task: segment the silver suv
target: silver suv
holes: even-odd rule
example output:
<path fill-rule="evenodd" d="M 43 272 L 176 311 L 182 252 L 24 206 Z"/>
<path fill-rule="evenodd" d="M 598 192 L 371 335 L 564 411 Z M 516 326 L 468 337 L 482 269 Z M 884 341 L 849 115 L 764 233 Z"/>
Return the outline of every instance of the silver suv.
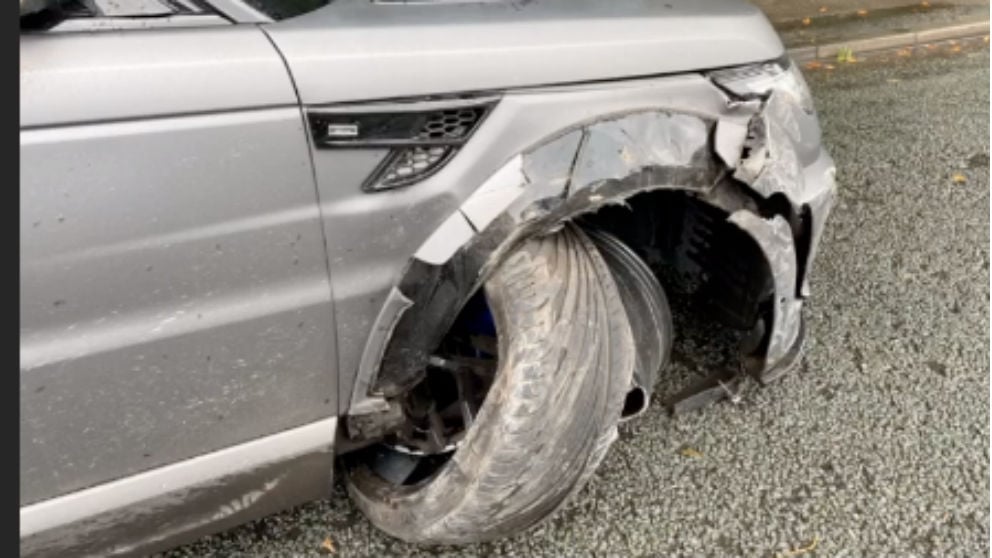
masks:
<path fill-rule="evenodd" d="M 329 493 L 335 461 L 353 499 L 376 526 L 408 542 L 459 543 L 490 539 L 527 529 L 556 510 L 588 479 L 616 436 L 618 422 L 642 412 L 669 357 L 674 330 L 669 302 L 740 335 L 740 349 L 725 369 L 661 403 L 679 412 L 718 398 L 745 376 L 766 384 L 788 372 L 800 356 L 810 266 L 835 194 L 833 162 L 823 148 L 808 88 L 762 13 L 735 0 L 161 0 L 21 0 L 20 75 L 20 531 L 22 555 L 147 554 Z"/>

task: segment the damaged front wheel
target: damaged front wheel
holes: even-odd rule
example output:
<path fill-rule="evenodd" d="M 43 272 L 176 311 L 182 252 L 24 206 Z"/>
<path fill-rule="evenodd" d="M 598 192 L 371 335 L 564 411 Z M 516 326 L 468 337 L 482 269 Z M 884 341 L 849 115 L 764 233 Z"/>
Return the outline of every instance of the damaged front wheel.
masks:
<path fill-rule="evenodd" d="M 507 536 L 532 526 L 561 506 L 591 475 L 616 437 L 616 428 L 634 367 L 635 346 L 621 296 L 610 270 L 592 241 L 576 225 L 567 225 L 558 233 L 524 241 L 505 259 L 483 286 L 495 326 L 498 356 L 491 387 L 477 409 L 469 403 L 464 432 L 447 446 L 435 439 L 433 456 L 421 451 L 408 475 L 392 476 L 366 456 L 398 449 L 375 447 L 351 460 L 347 473 L 348 490 L 358 506 L 381 530 L 406 541 L 426 543 L 469 543 Z"/>

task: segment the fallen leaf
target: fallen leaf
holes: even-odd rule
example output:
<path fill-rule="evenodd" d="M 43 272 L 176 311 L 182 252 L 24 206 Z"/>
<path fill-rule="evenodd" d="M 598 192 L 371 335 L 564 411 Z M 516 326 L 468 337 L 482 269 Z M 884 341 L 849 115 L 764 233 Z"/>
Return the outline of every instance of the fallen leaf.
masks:
<path fill-rule="evenodd" d="M 956 53 L 961 51 L 962 50 L 960 45 L 956 44 L 955 44 L 951 46 L 950 51 L 951 52 Z"/>
<path fill-rule="evenodd" d="M 817 61 L 811 61 L 806 63 L 804 67 L 807 69 L 811 70 L 820 69 L 823 65 L 821 62 Z"/>
<path fill-rule="evenodd" d="M 323 541 L 320 546 L 323 553 L 328 554 L 334 554 L 336 551 L 332 540 L 330 536 L 327 536 Z"/>
<path fill-rule="evenodd" d="M 680 450 L 680 454 L 685 457 L 694 458 L 702 458 L 703 454 L 699 451 L 690 447 L 686 447 Z"/>
<path fill-rule="evenodd" d="M 911 50 L 907 48 L 903 48 L 903 49 L 898 50 L 896 54 L 901 57 L 906 57 L 911 56 L 912 52 Z"/>
<path fill-rule="evenodd" d="M 937 46 L 933 44 L 929 44 L 930 43 L 923 45 L 928 49 L 932 49 L 930 50 L 937 48 Z"/>
<path fill-rule="evenodd" d="M 962 184 L 966 183 L 967 179 L 968 178 L 964 175 L 960 173 L 955 173 L 952 177 L 952 181 L 956 184 Z"/>
<path fill-rule="evenodd" d="M 806 17 L 802 19 L 802 24 L 805 26 L 807 26 L 811 24 L 811 19 L 810 17 Z"/>
<path fill-rule="evenodd" d="M 856 12 L 858 16 L 867 16 L 868 14 L 868 10 L 864 9 L 860 9 Z"/>
<path fill-rule="evenodd" d="M 837 59 L 835 60 L 839 63 L 852 63 L 858 61 L 854 56 L 852 49 L 846 47 L 840 49 L 837 54 Z"/>
<path fill-rule="evenodd" d="M 926 8 L 930 8 L 931 6 L 929 1 L 925 0 L 923 0 L 920 4 L 921 7 Z"/>
<path fill-rule="evenodd" d="M 821 6 L 818 11 L 820 12 L 818 13 L 826 13 L 828 10 L 829 9 L 825 6 Z"/>
<path fill-rule="evenodd" d="M 827 70 L 832 70 L 836 67 L 830 64 L 827 64 L 823 67 Z"/>
<path fill-rule="evenodd" d="M 779 558 L 789 558 L 810 552 L 816 549 L 820 541 L 819 535 L 815 535 L 812 541 L 808 545 L 777 554 Z"/>

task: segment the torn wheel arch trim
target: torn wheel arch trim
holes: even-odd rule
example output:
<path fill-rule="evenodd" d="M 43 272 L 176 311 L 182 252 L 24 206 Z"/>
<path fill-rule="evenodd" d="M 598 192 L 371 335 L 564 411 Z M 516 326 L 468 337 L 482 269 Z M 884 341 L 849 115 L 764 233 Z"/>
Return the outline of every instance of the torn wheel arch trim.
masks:
<path fill-rule="evenodd" d="M 449 219 L 463 223 L 457 235 L 434 234 L 422 245 L 410 262 L 398 288 L 413 304 L 396 324 L 381 361 L 360 372 L 370 378 L 370 393 L 388 397 L 402 391 L 408 383 L 467 299 L 510 246 L 524 236 L 554 230 L 562 222 L 609 204 L 621 204 L 636 193 L 664 189 L 694 192 L 704 199 L 733 173 L 727 153 L 734 148 L 725 141 L 717 146 L 717 133 L 722 122 L 740 126 L 741 112 L 722 118 L 657 109 L 608 114 L 550 135 L 548 139 L 512 158 L 469 196 Z M 779 136 L 776 153 L 764 153 L 765 160 L 747 181 L 732 181 L 751 195 L 784 194 L 795 207 L 812 198 L 818 236 L 833 199 L 832 162 L 820 146 L 816 167 L 830 167 L 823 180 L 808 184 L 795 142 L 803 137 L 788 137 L 784 143 Z M 774 350 L 764 360 L 764 368 L 781 367 L 797 341 L 797 318 L 801 311 L 801 299 L 794 294 L 806 292 L 804 276 L 802 286 L 793 286 L 786 296 L 794 308 L 787 313 L 780 308 L 772 328 L 783 328 L 783 332 L 769 332 L 781 342 L 768 345 Z M 771 245 L 761 246 L 774 275 L 784 277 L 776 282 L 776 290 L 783 289 L 789 277 L 798 280 L 795 267 L 782 267 Z M 768 219 L 752 214 L 753 218 L 737 218 L 737 226 L 762 228 L 759 223 L 774 223 L 775 215 Z M 753 183 L 768 174 L 777 172 L 774 190 L 756 191 Z M 749 162 L 744 144 L 755 139 L 734 134 L 741 155 L 739 165 Z M 748 121 L 766 123 L 765 107 L 752 102 L 748 108 L 756 111 Z M 785 158 L 800 164 L 775 166 L 767 161 L 777 161 L 784 150 L 793 150 Z M 419 331 L 411 340 L 412 323 Z M 794 262 L 796 258 L 794 246 L 789 245 Z M 789 103 L 784 95 L 776 103 Z M 568 176 L 559 173 L 567 166 Z"/>

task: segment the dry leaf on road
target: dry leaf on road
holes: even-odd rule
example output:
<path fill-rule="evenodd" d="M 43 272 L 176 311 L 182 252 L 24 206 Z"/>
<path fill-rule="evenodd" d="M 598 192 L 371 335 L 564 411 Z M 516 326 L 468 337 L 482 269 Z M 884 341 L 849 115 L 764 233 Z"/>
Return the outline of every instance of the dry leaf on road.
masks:
<path fill-rule="evenodd" d="M 702 458 L 703 454 L 699 451 L 690 447 L 686 447 L 680 450 L 680 454 L 685 457 L 694 458 Z"/>
<path fill-rule="evenodd" d="M 790 558 L 813 551 L 818 545 L 820 541 L 820 537 L 816 534 L 812 541 L 808 545 L 790 550 L 776 555 L 780 558 Z"/>

